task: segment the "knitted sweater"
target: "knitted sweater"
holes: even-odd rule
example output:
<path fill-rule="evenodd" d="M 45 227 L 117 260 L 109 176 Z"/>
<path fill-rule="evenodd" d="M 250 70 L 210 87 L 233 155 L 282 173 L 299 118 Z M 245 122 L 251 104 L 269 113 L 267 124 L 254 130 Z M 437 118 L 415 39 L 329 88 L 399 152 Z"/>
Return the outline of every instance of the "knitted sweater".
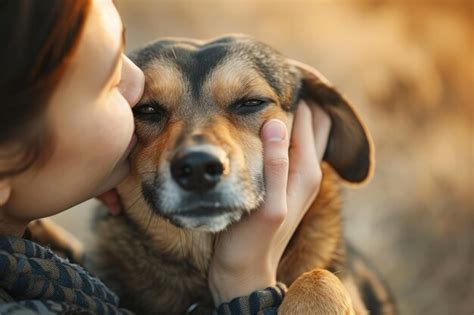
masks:
<path fill-rule="evenodd" d="M 0 239 L 0 314 L 14 315 L 41 314 L 133 314 L 131 311 L 121 308 L 118 297 L 97 278 L 93 276 L 80 266 L 72 263 L 55 255 L 50 249 L 43 247 L 31 241 L 15 237 L 3 236 Z M 277 309 L 283 298 L 286 289 L 284 285 L 278 284 L 277 286 L 253 292 L 250 296 L 237 298 L 228 303 L 221 304 L 213 313 L 219 315 L 246 315 L 261 314 L 266 315 L 277 314 Z M 192 314 L 191 308 L 187 314 Z"/>

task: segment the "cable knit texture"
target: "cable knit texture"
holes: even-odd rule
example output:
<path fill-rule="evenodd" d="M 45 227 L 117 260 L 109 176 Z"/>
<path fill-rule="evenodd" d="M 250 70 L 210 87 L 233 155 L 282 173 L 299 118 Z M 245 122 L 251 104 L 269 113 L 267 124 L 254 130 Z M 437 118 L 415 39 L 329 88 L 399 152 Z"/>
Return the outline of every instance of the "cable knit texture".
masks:
<path fill-rule="evenodd" d="M 277 283 L 276 287 L 269 287 L 263 290 L 258 290 L 247 296 L 236 298 L 227 303 L 221 304 L 214 314 L 217 315 L 236 315 L 247 314 L 268 315 L 277 314 L 278 307 L 281 303 L 287 289 L 283 283 Z"/>
<path fill-rule="evenodd" d="M 119 298 L 97 278 L 93 276 L 80 266 L 72 263 L 55 255 L 51 250 L 31 241 L 15 237 L 3 236 L 0 239 L 0 314 L 4 315 L 63 314 L 97 314 L 101 315 L 128 314 L 134 313 L 119 307 Z M 279 283 L 276 287 L 270 287 L 264 290 L 255 291 L 251 295 L 237 298 L 228 303 L 221 304 L 213 314 L 222 315 L 264 315 L 277 314 L 277 309 L 283 298 L 286 288 L 283 284 Z"/>
<path fill-rule="evenodd" d="M 130 311 L 118 308 L 119 298 L 98 279 L 92 276 L 81 267 L 57 256 L 49 249 L 41 246 L 31 241 L 13 237 L 0 237 L 0 314 L 112 314 L 131 314 Z"/>

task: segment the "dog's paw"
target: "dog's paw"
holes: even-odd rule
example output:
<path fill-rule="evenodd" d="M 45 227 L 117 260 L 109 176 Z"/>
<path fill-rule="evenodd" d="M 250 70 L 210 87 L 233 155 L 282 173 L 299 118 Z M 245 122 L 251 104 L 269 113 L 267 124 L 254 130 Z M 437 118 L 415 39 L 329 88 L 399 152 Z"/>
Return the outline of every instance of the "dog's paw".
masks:
<path fill-rule="evenodd" d="M 285 315 L 290 314 L 296 314 L 301 315 L 308 314 L 317 315 L 315 314 L 328 315 L 351 315 L 355 314 L 349 294 L 339 279 L 329 271 L 321 269 L 316 269 L 305 273 L 298 277 L 289 288 L 287 293 L 279 310 L 279 314 Z"/>

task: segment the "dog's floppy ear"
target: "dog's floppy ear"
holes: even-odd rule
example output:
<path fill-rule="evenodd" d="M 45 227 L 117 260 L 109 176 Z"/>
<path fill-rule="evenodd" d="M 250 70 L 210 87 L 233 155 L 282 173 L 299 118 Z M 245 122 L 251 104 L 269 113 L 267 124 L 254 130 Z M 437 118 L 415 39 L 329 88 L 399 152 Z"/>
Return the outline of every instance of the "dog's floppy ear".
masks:
<path fill-rule="evenodd" d="M 299 98 L 309 99 L 321 106 L 331 117 L 332 125 L 324 158 L 337 172 L 342 179 L 355 184 L 362 183 L 368 180 L 372 176 L 374 165 L 374 153 L 373 144 L 369 132 L 360 118 L 348 101 L 315 69 L 303 63 L 293 60 L 288 60 L 290 65 L 294 66 L 300 74 L 301 85 L 299 91 Z"/>

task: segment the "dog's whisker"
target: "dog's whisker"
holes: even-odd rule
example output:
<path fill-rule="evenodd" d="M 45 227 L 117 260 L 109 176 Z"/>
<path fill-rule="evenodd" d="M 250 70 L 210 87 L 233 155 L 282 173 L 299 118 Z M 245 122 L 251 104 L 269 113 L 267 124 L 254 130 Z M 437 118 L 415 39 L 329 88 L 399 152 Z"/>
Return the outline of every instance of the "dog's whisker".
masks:
<path fill-rule="evenodd" d="M 194 252 L 194 235 L 193 231 L 190 231 L 191 245 L 191 251 Z"/>
<path fill-rule="evenodd" d="M 183 231 L 184 232 L 180 233 L 181 235 L 180 239 L 181 243 L 182 257 L 184 258 L 186 253 L 185 246 L 187 243 L 187 237 L 185 232 Z"/>
<path fill-rule="evenodd" d="M 140 188 L 140 192 L 134 201 L 129 207 L 125 208 L 125 211 L 129 211 L 140 201 L 142 197 L 142 192 Z"/>
<path fill-rule="evenodd" d="M 149 211 L 150 215 L 149 216 L 148 222 L 145 228 L 145 233 L 147 233 L 151 223 L 153 219 L 154 218 L 153 213 L 152 211 Z"/>
<path fill-rule="evenodd" d="M 178 59 L 175 51 L 174 47 L 171 47 L 171 50 L 175 59 Z"/>
<path fill-rule="evenodd" d="M 121 193 L 121 195 L 126 196 L 127 196 L 133 193 L 134 195 L 137 191 L 141 190 L 141 186 L 139 185 L 135 187 L 126 192 Z"/>
<path fill-rule="evenodd" d="M 189 254 L 189 248 L 187 247 L 185 247 L 189 244 L 190 240 L 190 236 L 189 234 L 193 232 L 191 231 L 183 231 L 183 237 L 184 241 L 183 246 L 183 250 L 184 254 Z"/>
<path fill-rule="evenodd" d="M 136 173 L 139 175 L 155 174 L 157 174 L 158 171 L 144 171 L 146 172 L 142 172 Z"/>
<path fill-rule="evenodd" d="M 185 243 L 183 241 L 183 236 L 185 239 L 185 236 L 183 232 L 182 234 L 180 230 L 179 236 L 180 246 L 182 254 L 183 259 L 185 256 L 185 249 L 184 245 Z"/>
<path fill-rule="evenodd" d="M 182 245 L 181 234 L 179 230 L 177 234 L 178 238 L 178 245 L 179 251 L 181 252 L 181 256 L 183 254 L 183 250 Z"/>

